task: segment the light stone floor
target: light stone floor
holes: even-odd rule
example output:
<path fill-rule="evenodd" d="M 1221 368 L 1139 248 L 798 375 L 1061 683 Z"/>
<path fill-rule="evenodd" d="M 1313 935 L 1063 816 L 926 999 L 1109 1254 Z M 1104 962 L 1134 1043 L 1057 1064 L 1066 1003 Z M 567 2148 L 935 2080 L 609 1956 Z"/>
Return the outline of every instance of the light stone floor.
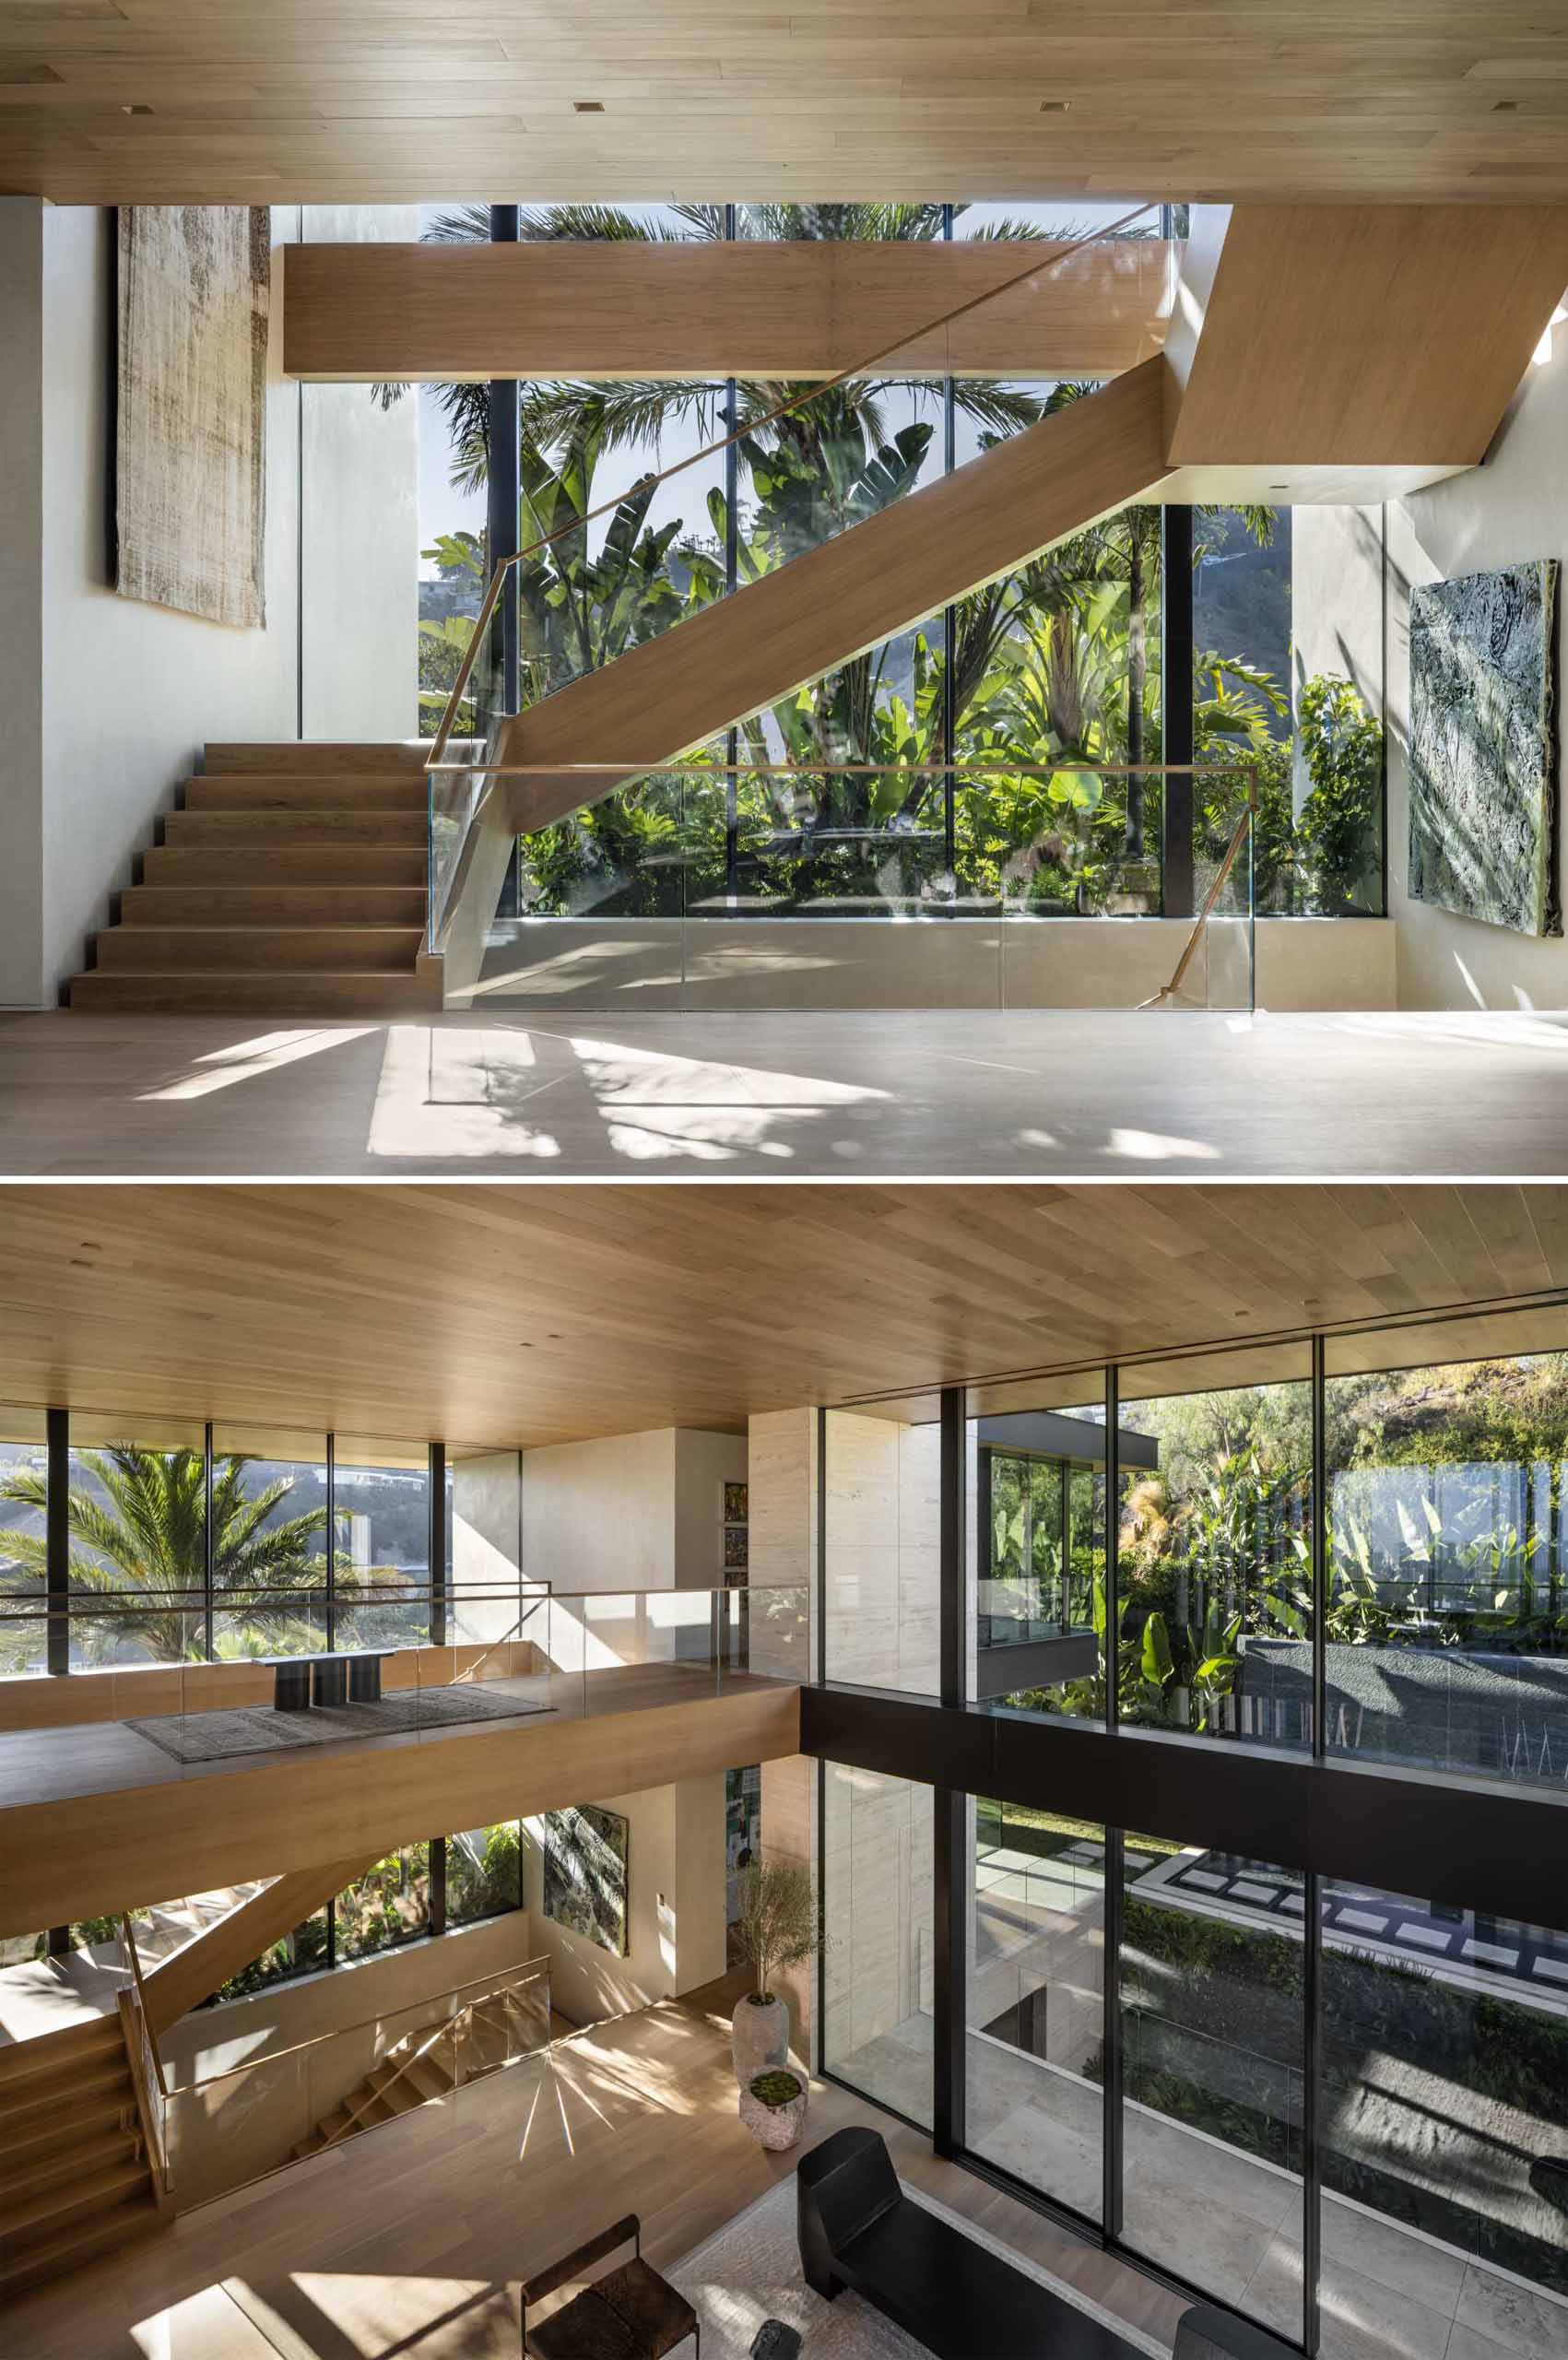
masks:
<path fill-rule="evenodd" d="M 0 1176 L 502 1174 L 523 1176 L 1023 1174 L 1137 1177 L 1559 1174 L 1568 1171 L 1568 1014 L 1269 1015 L 1256 1017 L 1083 1011 L 540 1015 L 490 1009 L 389 1024 L 27 1013 L 0 1017 Z"/>
<path fill-rule="evenodd" d="M 1323 2210 L 1322 2360 L 1568 2360 L 1568 2304 L 1360 2206 L 1326 2194 Z M 1283 2172 L 1138 2106 L 1128 2106 L 1125 2145 L 1125 2243 L 1279 2331 L 1300 2334 L 1302 2295 L 1300 2184 Z M 966 2138 L 972 2150 L 1072 2209 L 1098 2218 L 1102 2200 L 1101 2091 L 1074 2074 L 1055 2071 L 996 2040 L 971 2034 Z M 920 2121 L 929 2113 L 932 2060 L 931 2019 L 918 2015 L 847 2056 L 830 2058 L 831 2071 L 867 2094 Z"/>

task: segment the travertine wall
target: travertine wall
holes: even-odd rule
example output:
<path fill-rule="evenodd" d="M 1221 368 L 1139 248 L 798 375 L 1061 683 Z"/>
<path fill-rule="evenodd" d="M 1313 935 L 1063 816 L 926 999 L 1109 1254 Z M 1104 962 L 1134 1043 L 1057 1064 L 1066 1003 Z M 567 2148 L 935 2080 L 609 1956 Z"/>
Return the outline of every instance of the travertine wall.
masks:
<path fill-rule="evenodd" d="M 939 1427 L 934 1422 L 914 1425 L 892 1418 L 831 1410 L 826 1420 L 825 1548 L 826 1670 L 829 1678 L 935 1696 L 939 1685 Z"/>
<path fill-rule="evenodd" d="M 753 1585 L 801 1584 L 808 1606 L 807 1676 L 815 1667 L 815 1634 L 810 1622 L 816 1563 L 818 1504 L 817 1412 L 810 1408 L 752 1417 L 749 1435 L 749 1580 Z M 790 1859 L 815 1868 L 818 1771 L 814 1764 L 799 1755 L 762 1764 L 760 1838 L 762 1859 Z M 815 2064 L 815 1977 L 809 1966 L 782 1979 L 780 1988 L 791 2012 L 793 2047 L 806 2061 Z M 784 1670 L 769 1655 L 767 1621 L 753 1615 L 750 1664 L 758 1672 Z"/>

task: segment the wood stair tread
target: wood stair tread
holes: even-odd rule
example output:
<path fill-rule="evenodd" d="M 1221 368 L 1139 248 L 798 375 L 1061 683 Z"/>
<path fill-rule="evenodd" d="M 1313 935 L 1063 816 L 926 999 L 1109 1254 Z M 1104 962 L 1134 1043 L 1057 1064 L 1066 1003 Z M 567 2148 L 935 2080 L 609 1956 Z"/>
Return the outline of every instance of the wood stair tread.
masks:
<path fill-rule="evenodd" d="M 7 2149 L 5 2162 L 0 2165 L 0 2218 L 6 2215 L 14 2202 L 60 2183 L 126 2164 L 138 2164 L 139 2133 L 134 2129 L 116 2125 L 89 2131 L 78 2130 L 74 2138 L 42 2154 L 25 2154 L 21 2158 Z"/>
<path fill-rule="evenodd" d="M 0 2290 L 12 2293 L 61 2275 L 164 2225 L 165 2219 L 150 2194 L 146 2201 L 119 2204 L 99 2221 L 62 2231 L 59 2236 L 29 2244 L 0 2258 Z"/>
<path fill-rule="evenodd" d="M 53 2074 L 74 2064 L 123 2055 L 123 2042 L 117 2016 L 109 2015 L 33 2038 L 0 2046 L 0 2104 L 7 2088 L 38 2073 Z"/>
<path fill-rule="evenodd" d="M 73 2103 L 131 2102 L 132 2085 L 128 2068 L 122 2050 L 118 2062 L 78 2074 L 49 2078 L 29 2095 L 6 2095 L 0 2106 L 0 2139 L 24 2136 L 30 2128 L 57 2121 L 62 2102 L 68 2097 Z"/>
<path fill-rule="evenodd" d="M 73 2179 L 47 2187 L 18 2201 L 14 2199 L 0 2204 L 0 2244 L 7 2245 L 73 2214 L 112 2207 L 144 2191 L 150 2197 L 152 2186 L 151 2173 L 144 2158 L 135 2157 L 129 2161 L 103 2166 Z"/>
<path fill-rule="evenodd" d="M 55 2154 L 68 2150 L 79 2140 L 123 2128 L 135 2118 L 134 2094 L 128 2083 L 124 2094 L 102 2098 L 85 2107 L 74 2100 L 69 2120 L 62 2122 L 57 2104 L 51 2106 L 46 2116 L 29 2130 L 20 2130 L 11 2115 L 0 2116 L 0 2131 L 6 2157 L 43 2167 Z"/>

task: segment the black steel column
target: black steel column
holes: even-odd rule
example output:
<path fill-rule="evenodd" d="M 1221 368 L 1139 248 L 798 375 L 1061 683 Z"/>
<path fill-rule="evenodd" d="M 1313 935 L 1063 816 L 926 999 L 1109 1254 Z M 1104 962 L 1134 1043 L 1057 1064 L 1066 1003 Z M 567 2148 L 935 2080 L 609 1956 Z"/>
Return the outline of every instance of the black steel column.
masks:
<path fill-rule="evenodd" d="M 949 874 L 956 870 L 956 786 L 954 768 L 957 721 L 955 665 L 958 608 L 950 604 L 944 609 L 944 648 L 942 705 L 944 861 Z M 956 465 L 956 391 L 954 379 L 950 373 L 944 378 L 944 473 L 952 475 Z M 943 241 L 952 242 L 954 208 L 951 203 L 943 205 Z"/>
<path fill-rule="evenodd" d="M 1104 1612 L 1103 1648 L 1104 1717 L 1106 1730 L 1114 1731 L 1119 1720 L 1120 1593 L 1119 1587 L 1119 1372 L 1112 1363 L 1105 1374 L 1105 1483 L 1103 1601 Z"/>
<path fill-rule="evenodd" d="M 489 433 L 487 525 L 489 568 L 515 554 L 519 546 L 519 390 L 516 378 L 491 380 L 489 386 Z M 499 667 L 498 702 L 501 711 L 513 714 L 519 705 L 518 600 L 515 567 L 511 569 L 498 611 L 501 663 Z M 489 237 L 492 243 L 519 242 L 519 206 L 513 204 L 489 206 Z"/>
<path fill-rule="evenodd" d="M 214 1481 L 213 1425 L 208 1420 L 204 1426 L 204 1574 L 203 1595 L 204 1657 L 208 1662 L 215 1659 L 213 1487 Z"/>
<path fill-rule="evenodd" d="M 326 1496 L 327 1516 L 326 1584 L 324 1611 L 324 1644 L 329 1652 L 336 1645 L 336 1605 L 337 1536 L 336 1515 L 336 1435 L 330 1431 L 326 1437 Z"/>
<path fill-rule="evenodd" d="M 1166 506 L 1162 511 L 1161 644 L 1162 760 L 1167 764 L 1190 764 L 1194 756 L 1194 636 L 1193 510 L 1185 506 Z M 1162 914 L 1167 917 L 1191 916 L 1194 912 L 1194 783 L 1188 773 L 1166 773 L 1162 801 Z"/>
<path fill-rule="evenodd" d="M 428 1918 L 430 1934 L 433 1937 L 444 1935 L 448 1929 L 447 1838 L 436 1837 L 429 1841 L 429 1884 Z"/>
<path fill-rule="evenodd" d="M 738 892 L 738 794 L 735 764 L 738 761 L 739 732 L 731 727 L 726 738 L 725 835 L 725 895 L 733 899 Z M 731 440 L 725 451 L 725 596 L 733 596 L 738 582 L 738 445 Z M 725 434 L 733 437 L 738 427 L 738 382 L 732 377 L 725 382 Z M 725 241 L 733 242 L 737 236 L 737 208 L 733 203 L 725 206 Z"/>
<path fill-rule="evenodd" d="M 432 1442 L 429 1446 L 429 1495 L 430 1525 L 428 1560 L 430 1599 L 430 1635 L 431 1645 L 445 1646 L 447 1639 L 447 1596 L 449 1588 L 446 1536 L 446 1457 L 444 1443 Z"/>
<path fill-rule="evenodd" d="M 962 1789 L 934 1786 L 933 2146 L 937 2154 L 952 2157 L 965 2143 L 965 2042 L 967 1924 L 966 1796 Z M 961 1707 L 966 1700 L 966 1563 L 967 1442 L 965 1387 L 947 1386 L 940 1395 L 939 1694 L 944 1707 Z"/>
<path fill-rule="evenodd" d="M 1328 1599 L 1328 1524 L 1329 1509 L 1327 1471 L 1326 1340 L 1321 1333 L 1311 1339 L 1311 1471 L 1312 1715 L 1311 1746 L 1315 1758 L 1323 1759 L 1326 1752 L 1327 1736 L 1326 1669 L 1326 1638 Z"/>
<path fill-rule="evenodd" d="M 965 1538 L 967 1493 L 967 1443 L 965 1387 L 945 1386 L 940 1395 L 939 1663 L 939 1694 L 942 1705 L 955 1707 L 966 1704 L 966 1588 Z"/>
<path fill-rule="evenodd" d="M 46 1523 L 45 1553 L 47 1607 L 46 1665 L 49 1675 L 65 1675 L 70 1671 L 69 1576 L 70 1552 L 69 1516 L 69 1412 L 65 1409 L 51 1409 L 46 1413 Z"/>
<path fill-rule="evenodd" d="M 1123 1924 L 1124 1831 L 1107 1826 L 1104 1830 L 1104 1878 L 1102 1902 L 1102 2224 L 1107 2241 L 1120 2241 L 1123 2225 L 1123 2021 L 1120 1999 L 1120 1956 Z"/>
<path fill-rule="evenodd" d="M 1303 1881 L 1303 2055 L 1302 2125 L 1303 2177 L 1303 2345 L 1309 2355 L 1317 2353 L 1320 2338 L 1319 2283 L 1321 2260 L 1322 2132 L 1320 2100 L 1322 2032 L 1322 1921 L 1320 1877 L 1309 1871 Z"/>

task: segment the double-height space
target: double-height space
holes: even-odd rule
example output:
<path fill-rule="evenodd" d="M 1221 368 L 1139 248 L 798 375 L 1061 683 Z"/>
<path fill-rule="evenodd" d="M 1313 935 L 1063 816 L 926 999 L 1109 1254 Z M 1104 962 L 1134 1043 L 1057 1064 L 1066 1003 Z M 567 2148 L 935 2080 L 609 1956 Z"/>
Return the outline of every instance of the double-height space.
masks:
<path fill-rule="evenodd" d="M 13 503 L 0 552 L 0 694 L 12 719 L 0 829 L 0 1140 L 8 1171 L 362 1174 L 423 1169 L 862 1171 L 887 1137 L 909 1169 L 1122 1174 L 1152 1162 L 1249 1174 L 1561 1170 L 1567 996 L 1554 728 L 1568 399 L 1568 183 L 1555 135 L 1562 41 L 1519 6 L 1479 31 L 1453 0 L 1391 37 L 1341 6 L 1296 52 L 1233 6 L 1200 22 L 1142 0 L 1072 38 L 1010 4 L 973 39 L 924 1 L 860 0 L 835 24 L 787 13 L 753 42 L 691 0 L 657 0 L 629 53 L 607 22 L 578 50 L 521 4 L 468 30 L 414 27 L 393 0 L 329 4 L 257 32 L 235 0 L 170 16 L 0 14 L 0 407 Z"/>
<path fill-rule="evenodd" d="M 0 2270 L 10 2348 L 39 2360 L 116 2353 L 466 2354 L 835 2353 L 1555 2360 L 1568 2354 L 1568 1938 L 1561 1881 L 1568 1730 L 1568 1210 L 1555 1186 L 928 1187 L 20 1189 L 0 1198 Z"/>

